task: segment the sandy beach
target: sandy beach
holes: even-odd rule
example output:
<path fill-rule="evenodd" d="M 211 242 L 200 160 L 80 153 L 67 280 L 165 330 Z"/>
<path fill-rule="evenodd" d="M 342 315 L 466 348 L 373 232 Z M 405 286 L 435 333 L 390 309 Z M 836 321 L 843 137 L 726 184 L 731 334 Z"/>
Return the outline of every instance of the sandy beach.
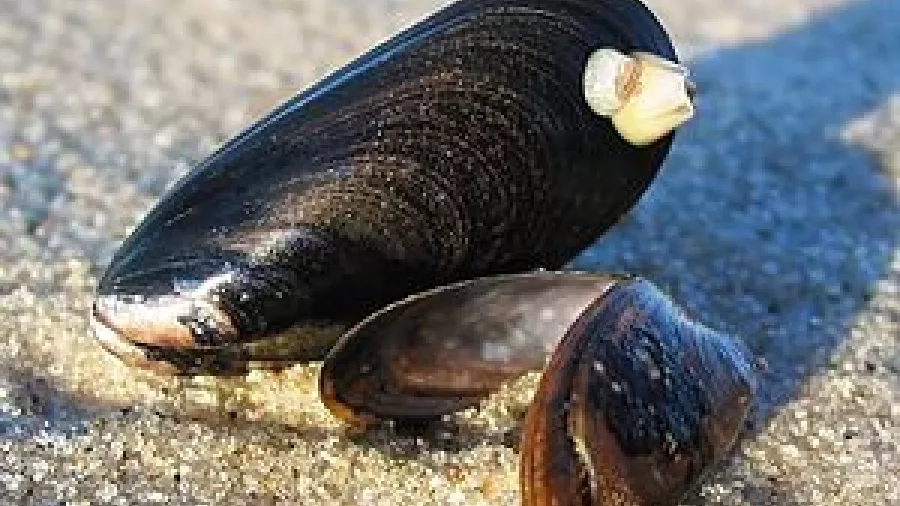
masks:
<path fill-rule="evenodd" d="M 264 504 L 333 505 L 518 505 L 517 437 L 536 378 L 516 382 L 486 404 L 419 434 L 386 429 L 357 435 L 333 420 L 317 399 L 315 364 L 278 373 L 255 372 L 244 378 L 164 379 L 133 371 L 103 351 L 89 334 L 88 315 L 96 282 L 121 241 L 166 189 L 198 161 L 269 108 L 441 4 L 432 0 L 295 0 L 154 2 L 150 0 L 0 0 L 0 357 L 0 503 L 23 505 L 223 505 Z M 678 2 L 649 2 L 673 37 L 699 88 L 697 115 L 679 134 L 660 178 L 623 222 L 572 263 L 577 269 L 636 273 L 657 283 L 700 320 L 741 337 L 764 367 L 757 411 L 739 450 L 685 500 L 691 505 L 856 506 L 900 505 L 900 144 L 900 3 L 895 0 L 685 0 Z"/>

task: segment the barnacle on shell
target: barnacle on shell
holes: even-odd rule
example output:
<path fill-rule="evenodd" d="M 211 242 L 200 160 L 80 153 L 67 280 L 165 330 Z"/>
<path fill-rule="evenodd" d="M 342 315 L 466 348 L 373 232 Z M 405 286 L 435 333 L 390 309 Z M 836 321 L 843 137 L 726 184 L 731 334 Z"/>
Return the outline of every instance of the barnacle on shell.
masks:
<path fill-rule="evenodd" d="M 609 117 L 619 134 L 634 145 L 647 145 L 666 135 L 691 118 L 694 112 L 692 97 L 693 84 L 687 79 L 687 70 L 683 67 L 650 53 L 640 53 L 625 55 L 612 48 L 603 48 L 593 53 L 589 58 L 585 68 L 584 80 L 585 96 L 588 104 L 599 115 Z"/>

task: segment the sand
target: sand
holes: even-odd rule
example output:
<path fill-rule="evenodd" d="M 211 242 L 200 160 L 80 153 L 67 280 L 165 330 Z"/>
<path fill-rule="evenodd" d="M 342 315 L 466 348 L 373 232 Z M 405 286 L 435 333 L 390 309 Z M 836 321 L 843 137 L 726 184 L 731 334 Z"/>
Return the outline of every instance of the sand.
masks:
<path fill-rule="evenodd" d="M 512 505 L 518 503 L 516 438 L 535 378 L 511 386 L 489 403 L 418 435 L 386 429 L 362 435 L 346 431 L 317 402 L 314 365 L 237 380 L 202 378 L 177 382 L 137 374 L 103 352 L 89 334 L 87 316 L 96 279 L 121 240 L 171 183 L 219 144 L 272 105 L 438 5 L 432 0 L 300 0 L 159 2 L 150 0 L 0 0 L 0 355 L 0 504 L 71 504 L 323 504 Z M 631 272 L 654 280 L 701 320 L 741 337 L 768 370 L 762 376 L 758 412 L 737 453 L 685 501 L 705 505 L 900 505 L 900 147 L 900 1 L 740 0 L 651 3 L 671 31 L 700 88 L 697 119 L 680 133 L 662 176 L 626 220 L 573 263 L 577 268 Z"/>

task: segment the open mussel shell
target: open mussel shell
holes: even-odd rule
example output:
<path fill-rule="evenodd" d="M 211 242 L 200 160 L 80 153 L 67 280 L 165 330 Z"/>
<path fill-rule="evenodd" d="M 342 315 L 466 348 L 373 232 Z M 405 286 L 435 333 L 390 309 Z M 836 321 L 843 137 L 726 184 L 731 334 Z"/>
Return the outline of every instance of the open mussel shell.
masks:
<path fill-rule="evenodd" d="M 322 399 L 335 415 L 351 423 L 364 425 L 382 419 L 420 419 L 444 414 L 475 404 L 508 381 L 530 370 L 544 370 L 534 401 L 527 412 L 522 443 L 522 494 L 525 505 L 665 505 L 678 498 L 733 446 L 750 408 L 755 388 L 753 369 L 737 340 L 692 321 L 653 285 L 643 279 L 584 274 L 547 272 L 480 279 L 435 290 L 407 299 L 376 314 L 345 335 L 326 360 L 321 379 Z"/>
<path fill-rule="evenodd" d="M 585 67 L 591 55 L 604 48 L 625 54 L 650 54 L 669 62 L 677 61 L 670 40 L 653 15 L 637 0 L 459 0 L 399 34 L 282 105 L 230 141 L 179 182 L 125 241 L 100 281 L 92 315 L 96 336 L 105 347 L 135 365 L 171 372 L 219 374 L 322 358 L 344 329 L 386 305 L 422 290 L 477 277 L 561 266 L 624 216 L 654 178 L 669 148 L 673 132 L 668 128 L 638 146 L 623 138 L 609 118 L 594 112 L 585 99 Z"/>

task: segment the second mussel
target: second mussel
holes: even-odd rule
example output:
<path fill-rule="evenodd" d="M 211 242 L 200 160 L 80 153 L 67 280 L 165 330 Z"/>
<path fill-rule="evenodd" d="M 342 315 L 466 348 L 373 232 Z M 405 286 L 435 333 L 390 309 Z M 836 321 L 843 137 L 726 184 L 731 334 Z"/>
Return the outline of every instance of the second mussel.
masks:
<path fill-rule="evenodd" d="M 358 427 L 387 420 L 423 420 L 454 412 L 478 403 L 507 382 L 532 370 L 544 371 L 536 396 L 527 413 L 521 448 L 521 486 L 524 505 L 538 506 L 588 504 L 616 506 L 672 504 L 731 449 L 744 425 L 755 391 L 754 371 L 739 342 L 689 319 L 662 293 L 646 280 L 618 276 L 541 272 L 473 280 L 445 287 L 408 298 L 371 316 L 345 335 L 326 359 L 320 383 L 322 400 L 336 416 Z"/>

